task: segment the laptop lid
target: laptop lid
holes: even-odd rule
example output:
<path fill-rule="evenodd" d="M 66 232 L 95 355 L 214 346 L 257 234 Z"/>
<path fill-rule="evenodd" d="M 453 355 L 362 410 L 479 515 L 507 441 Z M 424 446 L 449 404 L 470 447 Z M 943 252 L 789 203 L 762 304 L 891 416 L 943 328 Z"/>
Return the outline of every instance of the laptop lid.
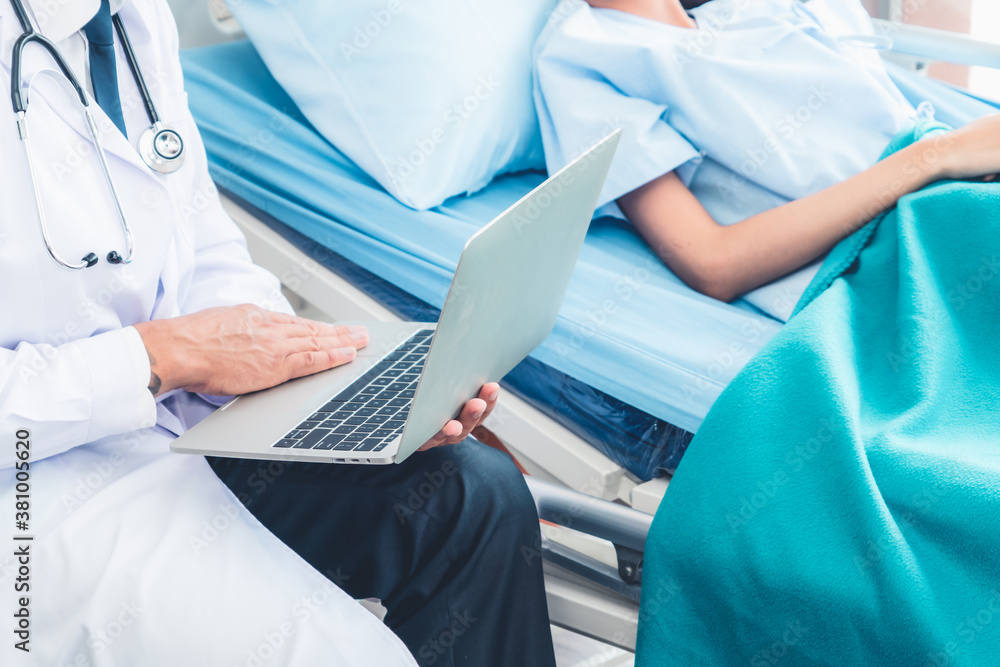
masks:
<path fill-rule="evenodd" d="M 486 382 L 499 380 L 547 338 L 553 328 L 622 131 L 616 130 L 564 167 L 470 238 L 464 249 L 442 311 L 399 446 L 397 461 L 403 460 L 439 431 L 446 418 L 453 418 Z"/>

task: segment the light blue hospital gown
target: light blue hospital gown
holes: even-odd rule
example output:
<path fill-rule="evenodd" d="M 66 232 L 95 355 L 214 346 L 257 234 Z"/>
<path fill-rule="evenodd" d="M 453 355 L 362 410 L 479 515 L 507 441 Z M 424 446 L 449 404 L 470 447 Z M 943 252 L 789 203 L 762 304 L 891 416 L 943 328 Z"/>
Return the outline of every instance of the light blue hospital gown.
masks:
<path fill-rule="evenodd" d="M 612 9 L 594 9 L 581 0 L 562 0 L 535 46 L 535 93 L 548 169 L 552 173 L 616 127 L 624 129 L 622 139 L 599 201 L 600 213 L 623 217 L 615 202 L 616 198 L 674 169 L 719 224 L 730 224 L 833 185 L 873 165 L 895 133 L 913 124 L 918 113 L 888 78 L 875 47 L 881 44 L 858 0 L 714 0 L 692 11 L 698 29 L 680 28 Z M 749 302 L 780 320 L 786 321 L 818 267 L 818 262 L 744 296 Z"/>

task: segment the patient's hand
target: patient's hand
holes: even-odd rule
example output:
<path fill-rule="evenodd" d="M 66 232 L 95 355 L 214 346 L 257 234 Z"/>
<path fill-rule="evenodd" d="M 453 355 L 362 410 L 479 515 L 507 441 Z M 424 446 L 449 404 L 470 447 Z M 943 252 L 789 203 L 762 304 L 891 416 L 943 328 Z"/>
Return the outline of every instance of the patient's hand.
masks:
<path fill-rule="evenodd" d="M 985 180 L 992 181 L 1000 171 L 1000 114 L 993 114 L 978 119 L 948 134 L 949 143 L 942 160 L 942 177 L 959 180 L 985 177 Z"/>
<path fill-rule="evenodd" d="M 141 323 L 134 326 L 141 336 L 150 359 L 151 375 L 149 389 L 155 395 L 178 388 L 211 395 L 237 395 L 268 388 L 291 379 L 315 373 L 350 362 L 355 358 L 357 349 L 368 344 L 368 335 L 364 326 L 335 326 L 289 315 L 267 311 L 252 305 L 208 309 L 185 316 Z"/>
<path fill-rule="evenodd" d="M 467 402 L 460 414 L 458 419 L 449 421 L 437 434 L 420 447 L 420 451 L 443 445 L 457 444 L 465 439 L 471 432 L 475 428 L 483 423 L 495 406 L 499 395 L 499 385 L 495 382 L 484 385 L 480 391 L 478 397 Z"/>

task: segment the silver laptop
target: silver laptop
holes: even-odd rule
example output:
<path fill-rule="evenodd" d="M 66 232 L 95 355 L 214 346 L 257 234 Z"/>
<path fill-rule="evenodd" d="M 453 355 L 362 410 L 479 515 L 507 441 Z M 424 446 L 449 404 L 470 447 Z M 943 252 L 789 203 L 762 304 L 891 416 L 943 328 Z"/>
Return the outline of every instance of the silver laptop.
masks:
<path fill-rule="evenodd" d="M 464 248 L 438 323 L 366 322 L 371 341 L 350 364 L 233 399 L 171 444 L 174 452 L 230 457 L 366 464 L 387 464 L 404 460 L 443 427 L 486 382 L 498 381 L 545 339 L 552 330 L 620 136 L 620 129 L 602 140 L 477 232 Z"/>

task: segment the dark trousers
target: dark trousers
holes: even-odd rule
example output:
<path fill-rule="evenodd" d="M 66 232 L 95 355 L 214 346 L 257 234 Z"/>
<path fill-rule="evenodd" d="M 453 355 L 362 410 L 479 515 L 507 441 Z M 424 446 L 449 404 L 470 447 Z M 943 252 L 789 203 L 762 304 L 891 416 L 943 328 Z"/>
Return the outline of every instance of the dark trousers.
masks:
<path fill-rule="evenodd" d="M 383 466 L 272 462 L 238 459 L 208 458 L 213 470 L 265 527 L 354 598 L 378 597 L 387 609 L 386 623 L 404 642 L 421 665 L 458 666 L 484 665 L 539 667 L 555 665 L 538 549 L 539 526 L 534 504 L 519 471 L 507 455 L 471 440 L 414 454 L 402 464 Z"/>

